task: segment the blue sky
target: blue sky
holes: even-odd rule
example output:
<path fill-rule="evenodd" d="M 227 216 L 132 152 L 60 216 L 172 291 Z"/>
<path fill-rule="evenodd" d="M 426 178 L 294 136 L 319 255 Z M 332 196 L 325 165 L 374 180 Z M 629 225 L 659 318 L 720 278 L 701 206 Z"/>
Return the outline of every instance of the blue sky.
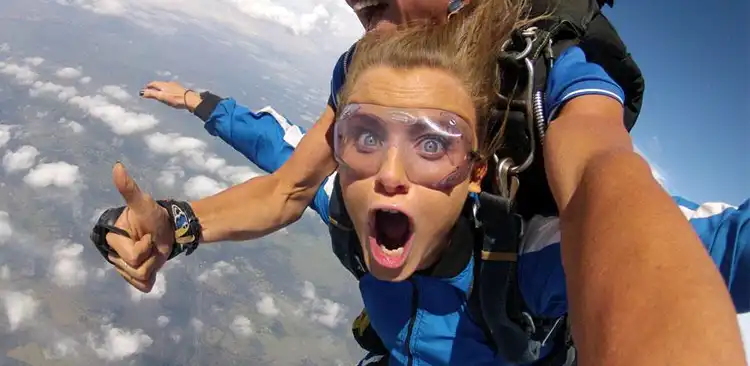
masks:
<path fill-rule="evenodd" d="M 646 77 L 646 91 L 643 111 L 632 134 L 639 148 L 665 177 L 667 186 L 671 192 L 699 202 L 720 201 L 738 204 L 750 195 L 750 102 L 750 31 L 746 28 L 750 18 L 750 2 L 743 0 L 729 0 L 713 2 L 693 0 L 621 0 L 615 2 L 615 8 L 605 8 L 605 13 L 615 25 Z"/>

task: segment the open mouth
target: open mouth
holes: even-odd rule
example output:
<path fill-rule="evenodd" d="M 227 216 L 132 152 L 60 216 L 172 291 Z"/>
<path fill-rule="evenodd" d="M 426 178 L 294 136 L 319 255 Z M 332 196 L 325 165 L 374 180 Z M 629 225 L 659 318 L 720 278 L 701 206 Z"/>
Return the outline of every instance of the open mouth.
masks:
<path fill-rule="evenodd" d="M 409 252 L 414 232 L 414 227 L 412 219 L 405 213 L 397 209 L 390 208 L 386 209 L 383 208 L 379 209 L 375 209 L 370 212 L 370 235 L 369 242 L 374 259 L 382 266 L 389 268 L 398 268 L 403 264 Z"/>
<path fill-rule="evenodd" d="M 352 8 L 357 15 L 361 18 L 367 31 L 372 30 L 382 18 L 385 11 L 388 7 L 387 2 L 382 0 L 361 0 L 352 4 Z"/>

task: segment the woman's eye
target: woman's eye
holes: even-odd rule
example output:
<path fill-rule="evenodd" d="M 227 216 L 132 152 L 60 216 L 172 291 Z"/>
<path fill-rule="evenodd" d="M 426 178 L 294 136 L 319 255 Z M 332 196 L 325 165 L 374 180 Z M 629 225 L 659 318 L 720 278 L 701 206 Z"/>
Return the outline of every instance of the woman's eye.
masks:
<path fill-rule="evenodd" d="M 420 150 L 425 153 L 431 155 L 442 153 L 445 149 L 444 142 L 436 138 L 426 138 L 420 142 Z"/>
<path fill-rule="evenodd" d="M 375 147 L 379 145 L 380 141 L 373 133 L 369 132 L 364 132 L 359 135 L 358 139 L 357 144 L 362 147 Z"/>

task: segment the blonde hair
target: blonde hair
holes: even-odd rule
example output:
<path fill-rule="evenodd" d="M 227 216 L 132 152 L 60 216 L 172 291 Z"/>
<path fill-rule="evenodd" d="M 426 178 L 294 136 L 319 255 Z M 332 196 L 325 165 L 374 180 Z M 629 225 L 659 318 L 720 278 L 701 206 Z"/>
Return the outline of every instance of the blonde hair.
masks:
<path fill-rule="evenodd" d="M 355 83 L 363 72 L 373 67 L 384 66 L 398 69 L 435 68 L 448 72 L 461 81 L 474 103 L 477 121 L 477 131 L 482 157 L 486 158 L 500 147 L 502 132 L 497 136 L 487 137 L 493 107 L 498 101 L 497 93 L 500 81 L 496 61 L 503 43 L 510 38 L 513 30 L 526 26 L 531 21 L 527 18 L 528 8 L 525 0 L 474 0 L 443 24 L 413 23 L 391 31 L 370 32 L 359 41 L 342 90 L 338 97 L 339 105 L 345 105 Z"/>

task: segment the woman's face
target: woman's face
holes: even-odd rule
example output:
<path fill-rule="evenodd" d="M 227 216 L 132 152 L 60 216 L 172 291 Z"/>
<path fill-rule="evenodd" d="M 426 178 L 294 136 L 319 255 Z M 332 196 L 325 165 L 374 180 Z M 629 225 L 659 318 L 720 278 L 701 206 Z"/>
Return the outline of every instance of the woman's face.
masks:
<path fill-rule="evenodd" d="M 347 0 L 347 4 L 354 10 L 362 24 L 368 32 L 375 29 L 384 29 L 396 26 L 414 20 L 426 20 L 430 19 L 438 21 L 442 21 L 447 18 L 449 0 Z"/>
<path fill-rule="evenodd" d="M 436 262 L 462 209 L 470 189 L 477 192 L 481 175 L 477 166 L 471 175 L 444 188 L 438 188 L 434 185 L 421 185 L 413 182 L 409 177 L 424 176 L 424 171 L 414 171 L 414 164 L 408 166 L 403 149 L 391 147 L 387 149 L 377 171 L 364 177 L 345 164 L 340 166 L 339 173 L 344 201 L 353 222 L 361 244 L 365 262 L 370 272 L 378 279 L 392 281 L 402 281 L 418 270 L 426 268 Z M 347 104 L 358 103 L 404 109 L 437 109 L 455 114 L 465 120 L 472 147 L 477 148 L 475 112 L 472 100 L 459 80 L 445 71 L 426 68 L 401 70 L 385 67 L 374 67 L 361 74 L 354 85 Z"/>

